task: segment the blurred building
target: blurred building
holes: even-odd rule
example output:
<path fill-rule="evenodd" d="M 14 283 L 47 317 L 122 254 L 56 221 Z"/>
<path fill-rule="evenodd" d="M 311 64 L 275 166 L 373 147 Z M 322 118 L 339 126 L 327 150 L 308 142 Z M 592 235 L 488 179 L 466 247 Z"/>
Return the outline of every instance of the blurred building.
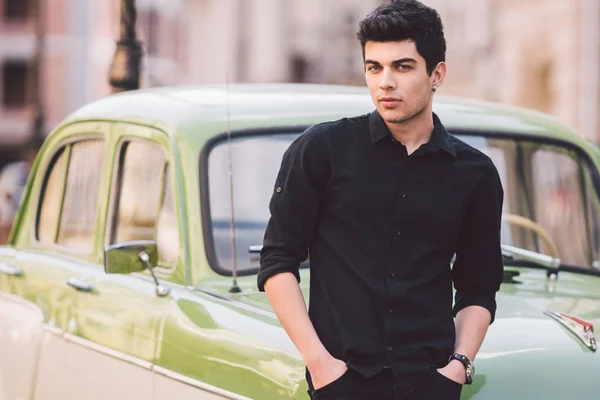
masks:
<path fill-rule="evenodd" d="M 380 0 L 187 0 L 188 12 L 189 61 L 188 80 L 194 82 L 225 83 L 225 70 L 229 70 L 231 81 L 256 82 L 290 82 L 362 83 L 361 70 L 361 52 L 355 37 L 358 22 L 370 11 L 380 4 Z"/>
<path fill-rule="evenodd" d="M 30 70 L 30 60 L 34 54 L 35 38 L 33 34 L 33 27 L 29 18 L 29 5 L 27 1 L 22 2 L 9 0 L 1 0 L 0 5 L 0 122 L 0 160 L 10 158 L 11 153 L 14 153 L 14 148 L 19 141 L 24 139 L 29 126 L 29 116 L 27 112 L 26 84 Z"/>
<path fill-rule="evenodd" d="M 34 61 L 36 46 L 36 24 L 40 22 L 43 33 L 41 68 L 41 100 L 44 109 L 45 121 L 43 130 L 46 134 L 67 115 L 87 102 L 108 95 L 111 91 L 108 81 L 108 73 L 118 35 L 120 12 L 120 0 L 40 0 L 42 20 L 38 21 L 33 17 L 34 0 L 0 0 L 0 122 L 0 167 L 19 156 L 15 150 L 18 145 L 24 142 L 33 131 Z M 143 85 L 161 85 L 177 83 L 182 76 L 180 70 L 187 63 L 182 58 L 185 35 L 178 33 L 184 30 L 182 0 L 137 0 L 138 12 L 138 33 L 145 46 Z"/>
<path fill-rule="evenodd" d="M 355 37 L 359 21 L 384 0 L 136 0 L 138 15 L 137 33 L 144 46 L 142 86 L 208 83 L 224 84 L 227 69 L 232 82 L 312 82 L 361 85 L 364 81 L 360 47 Z M 598 0 L 422 0 L 440 11 L 445 25 L 448 48 L 449 77 L 439 93 L 485 99 L 534 108 L 553 114 L 597 141 L 600 88 L 598 82 L 600 33 L 598 29 L 600 15 Z M 46 117 L 45 132 L 82 104 L 109 94 L 108 73 L 118 32 L 120 0 L 42 0 L 44 34 L 42 68 L 42 97 Z M 35 51 L 35 21 L 29 16 L 33 0 L 0 0 L 0 163 L 15 154 L 11 147 L 25 139 L 32 129 L 31 87 L 32 61 Z"/>
<path fill-rule="evenodd" d="M 107 92 L 106 79 L 97 79 L 106 75 L 107 58 L 112 50 L 116 12 L 113 8 L 105 6 L 111 2 L 82 0 L 41 0 L 41 20 L 36 20 L 33 16 L 34 0 L 0 0 L 0 101 L 0 117 L 3 121 L 0 125 L 0 165 L 17 156 L 12 148 L 26 140 L 33 132 L 35 67 L 36 37 L 36 27 L 39 23 L 43 32 L 41 67 L 39 76 L 41 86 L 40 91 L 45 117 L 43 132 L 46 133 L 71 111 L 87 101 Z"/>
<path fill-rule="evenodd" d="M 440 11 L 445 25 L 448 44 L 449 77 L 440 93 L 490 100 L 537 109 L 556 116 L 589 138 L 598 141 L 598 121 L 600 88 L 598 82 L 600 71 L 599 57 L 600 45 L 600 8 L 597 0 L 423 0 Z"/>

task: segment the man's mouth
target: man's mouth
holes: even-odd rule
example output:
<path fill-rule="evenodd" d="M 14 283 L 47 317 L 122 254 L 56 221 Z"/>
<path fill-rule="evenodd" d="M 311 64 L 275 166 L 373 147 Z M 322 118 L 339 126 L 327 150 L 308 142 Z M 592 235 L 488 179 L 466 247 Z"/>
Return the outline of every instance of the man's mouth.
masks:
<path fill-rule="evenodd" d="M 390 97 L 383 97 L 385 98 L 380 98 L 379 100 L 382 105 L 386 107 L 392 107 L 398 105 L 400 102 L 400 100 L 396 98 Z"/>

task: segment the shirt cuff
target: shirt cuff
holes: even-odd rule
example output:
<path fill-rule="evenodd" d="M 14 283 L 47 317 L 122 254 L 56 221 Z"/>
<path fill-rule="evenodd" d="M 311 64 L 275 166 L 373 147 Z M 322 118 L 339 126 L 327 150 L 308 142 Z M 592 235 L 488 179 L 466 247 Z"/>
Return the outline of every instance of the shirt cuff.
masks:
<path fill-rule="evenodd" d="M 488 310 L 491 316 L 490 325 L 494 322 L 497 305 L 496 304 L 495 293 L 490 295 L 473 294 L 457 291 L 455 297 L 455 304 L 453 308 L 454 317 L 463 309 L 470 306 L 480 306 Z"/>
<path fill-rule="evenodd" d="M 268 279 L 278 274 L 288 272 L 293 274 L 296 278 L 299 284 L 300 282 L 300 277 L 298 267 L 294 268 L 287 265 L 281 264 L 272 266 L 263 268 L 262 267 L 257 276 L 257 283 L 259 291 L 264 292 L 264 286 Z"/>

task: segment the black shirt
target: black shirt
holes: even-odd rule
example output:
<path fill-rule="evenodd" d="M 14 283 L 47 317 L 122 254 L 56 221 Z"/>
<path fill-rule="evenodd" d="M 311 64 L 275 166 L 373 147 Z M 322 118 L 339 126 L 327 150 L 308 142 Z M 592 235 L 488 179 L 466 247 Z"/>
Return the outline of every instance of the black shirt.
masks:
<path fill-rule="evenodd" d="M 309 315 L 320 339 L 331 354 L 367 377 L 374 376 L 387 365 L 393 368 L 397 386 L 405 393 L 424 383 L 430 368 L 445 366 L 454 349 L 455 339 L 454 317 L 459 310 L 472 305 L 482 306 L 489 310 L 493 320 L 496 307 L 495 296 L 503 278 L 500 232 L 503 191 L 497 171 L 489 157 L 460 140 L 449 135 L 435 114 L 431 139 L 409 156 L 405 147 L 392 137 L 378 111 L 367 115 L 313 126 L 294 141 L 284 156 L 270 204 L 271 216 L 265 234 L 257 286 L 263 291 L 265 281 L 277 273 L 292 272 L 299 280 L 298 265 L 310 255 L 310 292 Z M 456 288 L 455 303 L 452 308 L 452 282 Z M 457 257 L 451 269 L 453 255 Z"/>

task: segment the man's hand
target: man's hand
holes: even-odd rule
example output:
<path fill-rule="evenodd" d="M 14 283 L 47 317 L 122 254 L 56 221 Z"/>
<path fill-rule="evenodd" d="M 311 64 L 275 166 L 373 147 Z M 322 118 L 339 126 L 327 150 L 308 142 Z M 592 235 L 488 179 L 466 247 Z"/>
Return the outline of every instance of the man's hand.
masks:
<path fill-rule="evenodd" d="M 348 370 L 346 363 L 333 357 L 328 353 L 319 356 L 314 359 L 307 362 L 307 367 L 309 371 L 314 389 L 316 390 L 321 388 L 340 378 Z"/>
<path fill-rule="evenodd" d="M 464 365 L 460 361 L 456 360 L 452 360 L 443 368 L 437 370 L 440 374 L 462 385 L 466 384 L 466 371 Z"/>

